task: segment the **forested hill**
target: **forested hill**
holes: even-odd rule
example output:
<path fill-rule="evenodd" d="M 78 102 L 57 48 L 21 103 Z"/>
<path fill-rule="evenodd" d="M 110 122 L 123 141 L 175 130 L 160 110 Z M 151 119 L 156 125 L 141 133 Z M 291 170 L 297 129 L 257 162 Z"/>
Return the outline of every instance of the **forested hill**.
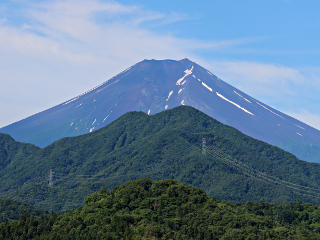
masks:
<path fill-rule="evenodd" d="M 130 182 L 116 187 L 111 191 L 103 188 L 85 198 L 85 204 L 83 208 L 66 212 L 59 216 L 53 212 L 49 218 L 43 215 L 40 220 L 35 220 L 27 211 L 22 214 L 19 221 L 0 224 L 0 239 L 72 239 L 76 240 L 87 239 L 202 239 L 208 240 L 215 239 L 304 239 L 308 240 L 320 239 L 320 211 L 319 206 L 308 204 L 301 204 L 298 200 L 292 203 L 276 204 L 270 204 L 262 202 L 250 202 L 239 204 L 235 204 L 224 201 L 219 201 L 212 197 L 208 197 L 203 190 L 191 186 L 171 179 L 154 181 L 144 178 L 140 180 Z"/>
<path fill-rule="evenodd" d="M 209 195 L 221 200 L 226 200 L 234 202 L 255 201 L 281 202 L 294 200 L 299 198 L 303 202 L 320 203 L 320 165 L 301 161 L 291 154 L 275 147 L 247 136 L 235 129 L 219 122 L 192 107 L 181 106 L 150 116 L 141 112 L 130 112 L 122 116 L 107 126 L 94 132 L 76 137 L 64 138 L 43 149 L 37 148 L 31 145 L 22 153 L 31 153 L 27 156 L 19 153 L 10 158 L 10 162 L 0 171 L 0 196 L 20 200 L 44 209 L 64 210 L 79 206 L 85 196 L 103 187 L 111 188 L 125 182 L 146 177 L 153 179 L 163 179 L 172 178 L 203 189 Z M 51 178 L 49 187 L 49 170 L 52 170 Z"/>
<path fill-rule="evenodd" d="M 24 161 L 25 158 L 29 156 L 33 153 L 34 153 L 41 149 L 31 144 L 17 142 L 9 135 L 0 133 L 0 170 L 4 169 L 9 164 L 13 161 L 17 160 L 18 161 Z"/>
<path fill-rule="evenodd" d="M 28 211 L 32 216 L 36 217 L 40 217 L 41 212 L 42 212 L 46 213 L 40 209 L 38 209 L 23 202 L 20 202 L 15 200 L 7 199 L 1 199 L 0 197 L 0 222 L 19 220 L 19 219 L 21 215 L 24 211 Z"/>

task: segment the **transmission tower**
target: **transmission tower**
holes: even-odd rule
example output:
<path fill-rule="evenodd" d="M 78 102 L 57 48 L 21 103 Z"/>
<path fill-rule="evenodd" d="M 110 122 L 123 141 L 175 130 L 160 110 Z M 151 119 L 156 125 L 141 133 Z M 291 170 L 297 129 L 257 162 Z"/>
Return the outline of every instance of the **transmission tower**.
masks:
<path fill-rule="evenodd" d="M 53 179 L 52 181 L 53 177 L 53 173 L 51 168 L 50 170 L 49 177 L 49 185 L 48 185 L 50 188 L 53 187 Z"/>
<path fill-rule="evenodd" d="M 203 138 L 202 143 L 202 154 L 205 155 L 206 153 L 205 146 L 206 148 L 206 140 L 207 139 Z"/>

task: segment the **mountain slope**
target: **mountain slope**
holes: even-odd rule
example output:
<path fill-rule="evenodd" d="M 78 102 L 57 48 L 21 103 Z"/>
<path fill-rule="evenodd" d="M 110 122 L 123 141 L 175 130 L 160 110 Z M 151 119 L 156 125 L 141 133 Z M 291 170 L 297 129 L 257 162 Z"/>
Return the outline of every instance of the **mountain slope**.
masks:
<path fill-rule="evenodd" d="M 72 99 L 52 108 L 0 129 L 0 132 L 7 133 L 18 141 L 32 143 L 38 146 L 44 147 L 63 137 L 76 136 L 96 130 L 107 125 L 125 113 L 131 111 L 142 111 L 149 114 L 153 114 L 182 105 L 192 106 L 223 123 L 234 127 L 247 135 L 279 147 L 291 152 L 301 159 L 313 162 L 320 162 L 320 131 L 313 128 L 264 104 L 233 87 L 197 64 L 187 59 L 179 61 L 167 60 L 160 61 L 152 60 L 145 60 L 134 65 L 100 85 Z"/>
<path fill-rule="evenodd" d="M 48 209 L 52 208 L 59 210 L 78 206 L 82 201 L 84 196 L 104 186 L 110 189 L 115 186 L 131 180 L 146 177 L 157 179 L 173 178 L 203 189 L 210 195 L 217 198 L 236 202 L 243 201 L 260 201 L 279 202 L 290 201 L 298 198 L 305 202 L 319 203 L 320 165 L 299 160 L 291 154 L 270 145 L 247 136 L 233 128 L 222 124 L 192 107 L 181 106 L 176 108 L 150 116 L 141 112 L 129 112 L 107 126 L 94 132 L 80 136 L 62 139 L 45 148 L 38 150 L 25 159 L 15 159 L 4 169 L 0 173 L 0 180 L 3 184 L 0 189 L 2 195 L 11 198 L 22 200 L 41 208 Z M 52 187 L 48 187 L 48 172 L 53 169 Z M 204 137 L 206 142 L 203 149 Z M 241 161 L 241 165 L 235 161 Z"/>

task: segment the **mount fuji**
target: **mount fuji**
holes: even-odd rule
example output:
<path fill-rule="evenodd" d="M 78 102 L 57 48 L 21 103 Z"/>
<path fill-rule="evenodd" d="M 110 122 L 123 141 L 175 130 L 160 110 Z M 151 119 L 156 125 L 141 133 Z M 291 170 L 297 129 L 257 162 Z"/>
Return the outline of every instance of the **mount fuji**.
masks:
<path fill-rule="evenodd" d="M 199 65 L 187 59 L 178 61 L 170 60 L 144 60 L 132 66 L 98 86 L 84 93 L 54 107 L 2 128 L 0 132 L 10 134 L 16 141 L 32 143 L 43 148 L 61 138 L 89 133 L 105 126 L 127 112 L 132 111 L 142 111 L 148 114 L 153 114 L 182 105 L 192 106 L 223 123 L 236 128 L 247 135 L 257 139 L 282 148 L 303 160 L 320 163 L 320 131 L 307 125 L 259 101 L 230 85 Z"/>

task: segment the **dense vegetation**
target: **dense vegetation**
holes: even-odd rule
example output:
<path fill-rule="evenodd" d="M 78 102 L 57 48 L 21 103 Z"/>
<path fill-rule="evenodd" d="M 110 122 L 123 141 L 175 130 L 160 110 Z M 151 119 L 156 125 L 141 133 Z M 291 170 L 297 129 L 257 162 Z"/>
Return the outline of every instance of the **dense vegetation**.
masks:
<path fill-rule="evenodd" d="M 171 179 L 154 181 L 143 177 L 143 179 L 129 182 L 123 185 L 115 187 L 112 192 L 104 188 L 86 197 L 84 207 L 77 210 L 70 210 L 59 216 L 52 211 L 50 218 L 42 215 L 38 221 L 27 212 L 22 213 L 19 221 L 0 224 L 0 238 L 7 239 L 122 239 L 309 239 L 320 239 L 320 207 L 309 204 L 302 204 L 298 201 L 281 204 L 271 204 L 263 202 L 231 203 L 224 201 L 219 201 L 212 197 L 208 197 L 203 190 L 176 181 Z"/>
<path fill-rule="evenodd" d="M 62 139 L 45 148 L 40 149 L 30 145 L 27 151 L 21 152 L 10 158 L 0 172 L 0 196 L 22 200 L 32 205 L 45 209 L 66 210 L 78 206 L 82 203 L 85 196 L 99 189 L 104 186 L 109 189 L 128 181 L 148 177 L 155 180 L 171 178 L 201 188 L 206 191 L 208 195 L 234 202 L 256 201 L 279 202 L 292 201 L 299 198 L 304 203 L 319 203 L 320 191 L 317 187 L 320 183 L 320 164 L 301 161 L 291 154 L 282 150 L 247 136 L 233 128 L 222 124 L 192 107 L 182 106 L 152 116 L 139 112 L 129 112 L 107 126 L 92 133 L 76 137 Z M 203 138 L 207 139 L 205 145 L 213 147 L 233 159 L 238 160 L 256 170 L 290 183 L 291 187 L 246 174 L 215 156 L 212 151 L 203 155 L 202 144 Z M 48 187 L 49 169 L 53 170 L 52 187 Z M 6 135 L 0 135 L 0 138 L 9 137 Z M 307 190 L 302 193 L 301 188 Z"/>
<path fill-rule="evenodd" d="M 39 217 L 42 211 L 42 210 L 36 208 L 25 203 L 14 200 L 8 199 L 1 199 L 0 197 L 0 222 L 10 221 L 15 220 L 19 220 L 21 214 L 25 211 L 26 211 L 35 217 Z"/>
<path fill-rule="evenodd" d="M 38 152 L 36 151 L 41 149 L 31 144 L 21 143 L 14 141 L 14 139 L 9 135 L 0 133 L 0 170 L 2 170 L 6 167 L 13 161 L 22 161 L 33 153 Z"/>

